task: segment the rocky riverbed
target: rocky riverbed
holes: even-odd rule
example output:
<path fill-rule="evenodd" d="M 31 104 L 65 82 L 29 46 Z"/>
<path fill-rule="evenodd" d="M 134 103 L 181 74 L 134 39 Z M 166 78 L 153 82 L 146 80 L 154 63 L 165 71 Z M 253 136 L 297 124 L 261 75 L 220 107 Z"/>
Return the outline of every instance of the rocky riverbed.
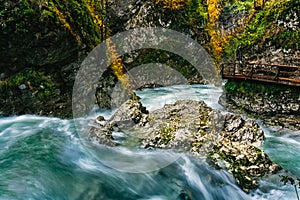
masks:
<path fill-rule="evenodd" d="M 128 100 L 120 107 L 110 119 L 106 120 L 101 115 L 96 119 L 93 126 L 90 130 L 90 139 L 102 144 L 113 146 L 123 145 L 149 149 L 171 149 L 180 152 L 189 152 L 194 155 L 202 158 L 206 158 L 211 164 L 218 168 L 228 170 L 235 178 L 240 187 L 246 192 L 257 187 L 258 185 L 257 179 L 267 174 L 276 172 L 280 167 L 272 162 L 269 158 L 260 148 L 264 141 L 264 134 L 262 130 L 255 121 L 250 119 L 246 120 L 239 115 L 228 113 L 224 114 L 207 106 L 203 101 L 186 100 L 178 101 L 173 104 L 166 104 L 163 108 L 150 112 L 137 100 Z"/>

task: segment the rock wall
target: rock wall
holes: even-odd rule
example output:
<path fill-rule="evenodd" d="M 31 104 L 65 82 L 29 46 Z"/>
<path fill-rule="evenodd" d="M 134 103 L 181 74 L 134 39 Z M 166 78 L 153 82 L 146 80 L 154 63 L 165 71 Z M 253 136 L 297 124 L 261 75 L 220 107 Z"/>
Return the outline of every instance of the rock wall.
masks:
<path fill-rule="evenodd" d="M 102 5 L 102 0 L 90 1 L 65 1 L 61 2 L 53 1 L 31 1 L 26 0 L 17 2 L 7 1 L 1 4 L 0 23 L 0 111 L 3 115 L 26 114 L 57 115 L 67 117 L 71 117 L 71 97 L 73 84 L 76 73 L 84 59 L 91 49 L 107 37 L 131 28 L 155 26 L 168 28 L 180 31 L 188 34 L 195 38 L 201 38 L 203 26 L 197 25 L 199 29 L 195 29 L 196 24 L 192 24 L 186 19 L 187 15 L 197 12 L 188 7 L 175 10 L 164 9 L 162 4 L 151 1 L 140 0 L 122 1 L 109 1 L 107 5 Z M 166 52 L 153 52 L 153 50 L 147 50 L 139 53 L 137 58 L 134 53 L 123 57 L 124 63 L 129 70 L 140 64 L 152 62 L 158 62 L 167 63 L 189 76 L 193 82 L 199 82 L 201 78 L 194 69 L 179 58 L 174 59 Z M 111 80 L 116 80 L 112 73 L 107 72 L 108 77 L 99 77 L 99 83 L 98 92 L 104 91 L 103 96 L 111 97 L 105 93 L 114 87 L 115 83 L 111 84 Z M 163 54 L 165 58 L 157 60 L 158 56 Z M 200 16 L 196 21 L 201 23 Z M 109 86 L 103 89 L 103 85 Z M 102 94 L 96 94 L 99 98 Z"/>
<path fill-rule="evenodd" d="M 100 13 L 100 2 L 92 7 L 91 3 L 78 1 L 67 2 L 45 1 L 6 1 L 1 3 L 0 26 L 0 112 L 5 115 L 26 114 L 54 115 L 67 117 L 71 117 L 71 95 L 73 83 L 76 72 L 85 56 L 97 42 L 101 40 L 99 29 L 94 23 L 95 19 L 95 13 Z"/>
<path fill-rule="evenodd" d="M 217 0 L 207 2 L 198 0 L 182 3 L 167 6 L 166 1 L 156 1 L 136 0 L 122 1 L 118 0 L 108 1 L 108 5 L 102 5 L 102 0 L 90 1 L 82 0 L 57 2 L 53 0 L 45 1 L 39 0 L 35 1 L 23 0 L 18 2 L 10 1 L 5 1 L 0 6 L 0 112 L 5 115 L 30 113 L 31 114 L 54 115 L 71 117 L 71 96 L 74 79 L 80 64 L 91 50 L 108 36 L 130 29 L 138 27 L 163 27 L 184 33 L 196 40 L 216 59 L 217 63 L 233 60 L 255 62 L 279 63 L 288 64 L 299 64 L 299 1 L 295 0 L 281 2 L 273 1 L 266 1 L 264 5 L 256 5 L 252 0 L 240 1 Z M 147 49 L 126 54 L 122 58 L 127 70 L 146 63 L 157 62 L 166 64 L 184 75 L 190 83 L 203 83 L 202 78 L 192 66 L 181 58 L 169 52 L 158 50 Z M 103 97 L 112 98 L 106 91 L 111 91 L 115 84 L 116 77 L 108 71 L 105 75 L 110 77 L 99 77 L 99 84 L 96 95 L 98 99 Z M 107 101 L 103 107 L 112 104 Z"/>
<path fill-rule="evenodd" d="M 247 82 L 250 86 L 258 88 L 254 90 L 245 88 L 246 83 L 244 80 L 243 82 L 230 80 L 227 84 L 226 82 L 225 90 L 227 91 L 226 96 L 227 99 L 236 106 L 250 113 L 261 115 L 262 114 L 266 115 L 283 114 L 300 114 L 300 94 L 298 88 L 276 85 L 253 82 Z M 234 91 L 229 88 L 231 87 L 237 87 Z M 259 88 L 264 88 L 269 91 L 262 89 L 259 92 Z"/>
<path fill-rule="evenodd" d="M 108 3 L 107 10 L 107 19 L 109 26 L 112 35 L 131 29 L 143 27 L 157 27 L 176 30 L 189 36 L 205 44 L 204 29 L 204 22 L 200 15 L 193 19 L 199 23 L 197 29 L 195 29 L 196 24 L 193 24 L 188 21 L 189 16 L 197 13 L 188 5 L 178 9 L 166 9 L 157 1 L 151 1 L 139 0 L 137 1 L 131 0 L 129 1 L 112 1 Z M 138 66 L 151 63 L 161 63 L 166 65 L 182 74 L 188 81 L 188 83 L 203 83 L 202 77 L 196 69 L 188 62 L 179 56 L 167 51 L 156 49 L 140 49 L 122 56 L 122 62 L 124 66 L 124 73 L 133 69 Z M 111 93 L 116 86 L 118 79 L 110 77 L 114 76 L 112 71 L 109 69 L 104 73 L 110 76 L 104 76 L 100 78 L 96 93 L 97 99 L 97 104 L 102 108 L 109 108 L 115 103 L 110 101 L 113 98 Z M 140 74 L 140 76 L 134 75 L 130 79 L 136 79 L 139 85 L 132 84 L 132 89 L 139 89 L 151 86 L 166 86 L 174 84 L 173 77 L 164 77 L 163 85 L 161 80 L 157 81 L 153 79 L 149 81 L 149 74 L 146 73 L 156 73 L 150 70 L 143 70 L 146 74 Z M 150 35 L 139 36 L 147 39 Z M 139 39 L 143 40 L 143 38 L 136 38 L 137 42 Z M 153 37 L 160 37 L 158 35 Z M 120 102 L 120 105 L 124 102 Z"/>
<path fill-rule="evenodd" d="M 263 120 L 264 124 L 269 127 L 278 130 L 283 129 L 287 129 L 295 131 L 300 131 L 300 124 L 299 126 L 300 119 L 300 92 L 298 87 L 285 86 L 281 85 L 264 83 L 249 81 L 240 81 L 228 80 L 224 88 L 224 93 L 220 98 L 218 102 L 232 112 L 241 113 L 245 113 L 253 117 Z"/>
<path fill-rule="evenodd" d="M 247 66 L 247 63 L 261 63 L 285 65 L 296 66 L 300 66 L 300 59 L 299 55 L 300 50 L 299 35 L 300 25 L 299 27 L 300 6 L 299 1 L 295 0 L 281 2 L 273 1 L 267 1 L 262 5 L 256 8 L 249 16 L 250 17 L 243 30 L 232 37 L 225 48 L 225 52 L 223 60 L 225 68 L 235 63 L 239 63 L 240 66 Z M 295 87 L 280 85 L 247 81 L 243 80 L 240 81 L 228 80 L 225 86 L 225 93 L 219 102 L 229 109 L 232 109 L 238 112 L 242 111 L 264 120 L 270 126 L 278 128 L 286 128 L 299 130 L 299 126 L 295 125 L 299 122 L 300 109 L 300 99 L 299 88 Z M 293 74 L 289 74 L 291 78 L 300 79 L 298 71 Z"/>

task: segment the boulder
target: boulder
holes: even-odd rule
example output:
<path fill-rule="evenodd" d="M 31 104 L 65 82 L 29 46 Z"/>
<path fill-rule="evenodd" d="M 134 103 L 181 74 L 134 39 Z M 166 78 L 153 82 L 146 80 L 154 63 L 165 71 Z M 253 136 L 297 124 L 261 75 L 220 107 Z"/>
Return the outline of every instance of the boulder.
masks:
<path fill-rule="evenodd" d="M 202 101 L 186 100 L 166 105 L 162 108 L 149 113 L 141 104 L 138 100 L 127 100 L 116 112 L 110 119 L 104 122 L 101 129 L 93 128 L 91 132 L 91 138 L 96 137 L 98 142 L 105 144 L 114 145 L 121 145 L 116 141 L 114 141 L 113 131 L 123 132 L 128 138 L 135 137 L 139 138 L 135 145 L 136 147 L 148 149 L 171 149 L 175 151 L 189 153 L 206 159 L 218 168 L 223 168 L 227 170 L 236 178 L 237 182 L 245 192 L 258 187 L 257 178 L 262 176 L 268 173 L 272 173 L 281 168 L 272 162 L 266 154 L 260 148 L 264 140 L 264 135 L 262 130 L 254 120 L 245 120 L 241 116 L 234 114 L 223 114 L 209 107 Z M 105 140 L 101 141 L 104 136 Z"/>

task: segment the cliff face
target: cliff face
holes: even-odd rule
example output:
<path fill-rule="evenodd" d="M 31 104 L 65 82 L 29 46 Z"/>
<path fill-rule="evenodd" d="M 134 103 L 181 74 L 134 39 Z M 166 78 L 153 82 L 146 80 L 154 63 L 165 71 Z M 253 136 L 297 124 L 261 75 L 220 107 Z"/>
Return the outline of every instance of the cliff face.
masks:
<path fill-rule="evenodd" d="M 67 2 L 45 1 L 41 0 L 33 1 L 22 0 L 20 1 L 6 1 L 0 4 L 0 75 L 0 105 L 2 114 L 21 114 L 28 113 L 48 115 L 70 116 L 71 112 L 70 105 L 70 96 L 76 70 L 86 54 L 101 40 L 100 29 L 97 23 L 97 13 L 100 13 L 100 4 L 93 4 L 89 1 L 73 1 Z"/>
<path fill-rule="evenodd" d="M 140 0 L 131 0 L 125 1 L 115 0 L 107 2 L 99 0 L 82 0 L 70 1 L 38 0 L 34 1 L 22 0 L 17 2 L 7 1 L 0 5 L 0 106 L 2 114 L 20 114 L 27 113 L 47 115 L 71 116 L 71 93 L 75 75 L 86 55 L 98 44 L 110 35 L 137 27 L 163 27 L 185 33 L 200 43 L 212 56 L 218 65 L 232 60 L 249 61 L 265 60 L 267 62 L 278 63 L 299 64 L 299 0 L 262 1 L 252 0 L 241 1 L 233 0 L 217 0 L 207 1 L 199 0 L 177 1 L 161 0 L 152 1 Z M 201 83 L 201 77 L 191 65 L 178 56 L 160 50 L 146 49 L 123 56 L 122 61 L 128 70 L 145 63 L 156 62 L 167 64 L 184 75 L 192 83 Z M 98 78 L 107 85 L 112 88 L 116 81 L 115 74 L 112 69 L 104 73 L 111 78 L 103 77 Z M 106 84 L 106 80 L 114 80 L 111 85 Z"/>
<path fill-rule="evenodd" d="M 26 113 L 33 114 L 67 116 L 71 116 L 71 94 L 74 80 L 81 63 L 89 52 L 98 44 L 109 36 L 136 27 L 151 27 L 158 26 L 173 29 L 190 34 L 193 38 L 205 38 L 199 36 L 203 31 L 203 20 L 197 9 L 196 4 L 183 4 L 182 6 L 168 7 L 165 2 L 140 0 L 136 1 L 104 1 L 98 0 L 94 1 L 84 0 L 58 2 L 53 0 L 39 0 L 35 1 L 24 0 L 16 2 L 8 1 L 1 4 L 0 23 L 0 52 L 0 103 L 1 113 L 5 115 Z M 128 70 L 139 64 L 154 62 L 159 62 L 171 64 L 195 83 L 200 81 L 192 76 L 197 73 L 187 62 L 180 58 L 170 59 L 175 56 L 159 50 L 144 50 L 122 58 Z M 108 77 L 98 77 L 105 85 L 109 85 L 106 80 L 115 80 L 109 87 L 113 87 L 116 81 L 114 70 L 109 70 L 104 74 Z M 138 53 L 139 61 L 128 61 Z M 189 15 L 197 16 L 192 19 Z"/>
<path fill-rule="evenodd" d="M 264 2 L 261 6 L 255 7 L 243 31 L 230 39 L 227 46 L 226 45 L 224 57 L 228 60 L 236 60 L 242 62 L 259 62 L 276 64 L 297 65 L 299 66 L 300 62 L 299 53 L 300 42 L 299 37 L 300 28 L 299 24 L 300 10 L 300 0 L 288 0 L 282 1 L 262 1 Z"/>
<path fill-rule="evenodd" d="M 239 63 L 242 67 L 249 63 L 262 63 L 280 65 L 300 66 L 300 41 L 299 37 L 300 29 L 300 0 L 291 0 L 289 1 L 265 1 L 260 6 L 256 6 L 243 30 L 230 39 L 224 50 L 224 67 L 228 67 L 234 63 Z M 258 115 L 267 115 L 269 116 L 286 114 L 291 115 L 299 115 L 300 97 L 299 92 L 299 88 L 295 87 L 289 87 L 280 85 L 254 82 L 248 81 L 235 81 L 231 80 L 226 83 L 226 98 L 233 104 L 247 112 Z M 300 78 L 297 70 L 288 76 L 298 79 Z"/>

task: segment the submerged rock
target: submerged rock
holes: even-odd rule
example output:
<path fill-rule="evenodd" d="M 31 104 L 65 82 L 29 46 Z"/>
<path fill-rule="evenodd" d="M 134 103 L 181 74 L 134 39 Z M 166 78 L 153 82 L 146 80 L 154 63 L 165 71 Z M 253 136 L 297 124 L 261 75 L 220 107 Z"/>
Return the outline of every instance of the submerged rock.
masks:
<path fill-rule="evenodd" d="M 169 149 L 181 152 L 189 152 L 197 156 L 205 158 L 218 168 L 223 168 L 228 170 L 235 178 L 237 182 L 245 192 L 258 187 L 257 178 L 262 176 L 268 173 L 272 173 L 279 169 L 279 166 L 273 163 L 265 153 L 259 148 L 262 144 L 264 140 L 264 135 L 262 130 L 254 120 L 244 120 L 240 115 L 232 114 L 223 114 L 209 107 L 202 101 L 187 100 L 179 101 L 173 104 L 167 104 L 162 108 L 149 113 L 138 100 L 127 100 L 108 121 L 101 120 L 100 128 L 92 128 L 90 134 L 91 138 L 96 138 L 99 143 L 111 145 L 120 145 L 113 137 L 113 131 L 124 132 L 129 137 L 137 137 L 138 139 L 135 145 L 141 148 L 152 149 L 152 148 Z"/>

